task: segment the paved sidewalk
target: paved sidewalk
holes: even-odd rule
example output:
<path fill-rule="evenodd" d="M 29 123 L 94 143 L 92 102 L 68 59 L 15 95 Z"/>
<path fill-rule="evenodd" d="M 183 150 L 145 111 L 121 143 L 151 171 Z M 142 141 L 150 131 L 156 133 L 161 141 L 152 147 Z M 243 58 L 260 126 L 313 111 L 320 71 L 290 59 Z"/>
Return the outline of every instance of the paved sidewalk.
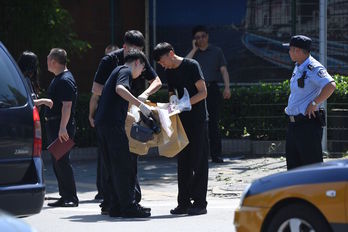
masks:
<path fill-rule="evenodd" d="M 261 177 L 286 170 L 285 158 L 281 157 L 274 158 L 270 157 L 245 158 L 244 156 L 231 156 L 224 158 L 225 162 L 222 164 L 216 164 L 209 162 L 208 196 L 215 198 L 239 198 L 246 185 L 250 183 L 254 180 Z M 177 181 L 176 158 L 167 158 L 156 156 L 141 156 L 139 160 L 138 175 L 141 186 L 144 192 L 144 199 L 149 199 L 153 200 L 158 199 L 175 198 L 177 193 Z M 95 183 L 96 175 L 96 161 L 94 157 L 87 159 L 72 159 L 78 191 L 82 192 L 87 191 L 96 191 Z M 57 192 L 57 187 L 55 178 L 51 166 L 50 160 L 44 157 L 45 165 L 44 174 L 46 178 L 48 196 L 52 192 Z"/>

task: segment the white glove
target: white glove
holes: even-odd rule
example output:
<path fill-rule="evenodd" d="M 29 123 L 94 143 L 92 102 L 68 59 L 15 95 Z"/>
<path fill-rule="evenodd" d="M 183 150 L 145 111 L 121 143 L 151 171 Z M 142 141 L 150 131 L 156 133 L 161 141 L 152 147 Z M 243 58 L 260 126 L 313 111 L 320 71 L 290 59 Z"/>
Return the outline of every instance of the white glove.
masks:
<path fill-rule="evenodd" d="M 173 112 L 176 110 L 177 110 L 178 105 L 179 101 L 178 97 L 175 95 L 171 95 L 169 99 L 169 103 L 170 111 Z"/>
<path fill-rule="evenodd" d="M 145 115 L 143 116 L 149 117 L 151 113 L 151 110 L 150 106 L 147 105 L 143 103 L 142 102 L 139 106 L 140 111 Z"/>
<path fill-rule="evenodd" d="M 173 105 L 177 105 L 179 102 L 179 100 L 177 96 L 175 95 L 171 95 L 169 101 L 170 104 Z"/>
<path fill-rule="evenodd" d="M 147 98 L 148 100 L 149 95 L 145 92 L 142 93 L 142 94 L 138 96 L 138 100 L 140 100 L 142 102 L 146 102 Z"/>

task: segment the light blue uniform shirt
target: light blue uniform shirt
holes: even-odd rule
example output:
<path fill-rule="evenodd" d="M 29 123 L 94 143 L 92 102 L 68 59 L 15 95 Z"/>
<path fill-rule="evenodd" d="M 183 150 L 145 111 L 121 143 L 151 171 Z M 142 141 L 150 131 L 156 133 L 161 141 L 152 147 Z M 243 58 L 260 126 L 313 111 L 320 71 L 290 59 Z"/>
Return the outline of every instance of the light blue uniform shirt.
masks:
<path fill-rule="evenodd" d="M 323 65 L 321 64 L 310 55 L 300 66 L 296 65 L 293 72 L 292 77 L 290 81 L 290 95 L 288 101 L 288 105 L 285 109 L 286 115 L 297 115 L 301 114 L 305 115 L 306 110 L 308 106 L 320 93 L 323 88 L 330 82 L 334 81 L 332 77 L 328 73 Z M 305 71 L 306 73 L 304 81 L 304 87 L 300 88 L 298 85 L 298 81 L 303 75 Z"/>

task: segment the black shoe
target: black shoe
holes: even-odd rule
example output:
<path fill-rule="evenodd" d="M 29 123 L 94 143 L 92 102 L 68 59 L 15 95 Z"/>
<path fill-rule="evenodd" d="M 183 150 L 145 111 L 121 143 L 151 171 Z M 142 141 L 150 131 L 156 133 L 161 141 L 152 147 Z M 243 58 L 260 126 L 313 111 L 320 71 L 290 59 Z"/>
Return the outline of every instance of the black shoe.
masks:
<path fill-rule="evenodd" d="M 192 207 L 187 210 L 188 215 L 198 215 L 207 214 L 207 209 L 204 207 Z"/>
<path fill-rule="evenodd" d="M 151 212 L 151 208 L 142 206 L 141 204 L 137 203 L 137 207 L 146 212 L 150 213 Z"/>
<path fill-rule="evenodd" d="M 134 207 L 133 208 L 128 210 L 121 213 L 121 217 L 126 218 L 146 218 L 151 216 L 151 213 L 149 212 L 147 212 L 136 206 Z"/>
<path fill-rule="evenodd" d="M 186 214 L 188 213 L 188 211 L 189 207 L 182 206 L 178 205 L 177 207 L 171 210 L 170 209 L 170 213 L 173 215 Z"/>
<path fill-rule="evenodd" d="M 221 157 L 215 156 L 213 157 L 212 158 L 212 162 L 215 163 L 224 163 L 224 161 Z"/>
<path fill-rule="evenodd" d="M 95 196 L 94 199 L 97 200 L 103 200 L 103 195 L 102 194 L 98 192 Z"/>
<path fill-rule="evenodd" d="M 109 215 L 110 209 L 107 207 L 101 207 L 101 215 Z"/>
<path fill-rule="evenodd" d="M 117 209 L 113 208 L 109 210 L 108 211 L 108 215 L 111 217 L 121 217 L 122 215 L 120 209 Z M 102 209 L 103 211 L 103 208 Z"/>
<path fill-rule="evenodd" d="M 76 207 L 78 206 L 78 202 L 74 201 L 66 200 L 62 198 L 61 198 L 55 202 L 51 203 L 48 203 L 48 206 L 53 207 Z"/>

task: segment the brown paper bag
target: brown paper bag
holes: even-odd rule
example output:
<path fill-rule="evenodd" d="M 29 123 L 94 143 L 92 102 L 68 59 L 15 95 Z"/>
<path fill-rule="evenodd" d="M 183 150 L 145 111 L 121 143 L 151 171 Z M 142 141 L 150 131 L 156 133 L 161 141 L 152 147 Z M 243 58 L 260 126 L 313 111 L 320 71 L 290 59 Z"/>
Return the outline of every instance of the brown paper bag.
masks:
<path fill-rule="evenodd" d="M 173 133 L 169 140 L 169 142 L 158 146 L 159 155 L 167 157 L 173 157 L 175 156 L 189 144 L 189 141 L 186 134 L 181 122 L 181 121 L 178 115 L 174 115 L 170 117 L 172 123 Z"/>
<path fill-rule="evenodd" d="M 173 132 L 170 138 L 162 127 L 160 134 L 154 134 L 154 139 L 151 140 L 145 143 L 143 143 L 134 139 L 130 136 L 131 125 L 135 122 L 135 118 L 130 114 L 128 114 L 126 120 L 125 128 L 127 136 L 129 140 L 129 145 L 130 151 L 139 155 L 147 155 L 149 148 L 154 147 L 158 147 L 159 155 L 167 157 L 173 157 L 179 153 L 184 147 L 186 147 L 189 142 L 182 124 L 178 115 L 174 115 L 170 116 L 171 125 Z M 159 121 L 158 113 L 154 110 L 153 115 L 156 120 Z"/>

